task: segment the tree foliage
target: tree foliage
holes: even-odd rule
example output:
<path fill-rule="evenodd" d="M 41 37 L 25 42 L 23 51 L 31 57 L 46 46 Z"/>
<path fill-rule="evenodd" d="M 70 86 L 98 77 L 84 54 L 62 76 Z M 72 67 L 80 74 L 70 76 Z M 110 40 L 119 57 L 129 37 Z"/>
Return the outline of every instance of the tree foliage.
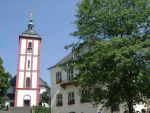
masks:
<path fill-rule="evenodd" d="M 48 88 L 47 91 L 46 91 L 41 94 L 40 95 L 40 103 L 47 103 L 50 107 L 51 105 L 51 99 L 50 92 L 50 88 Z"/>
<path fill-rule="evenodd" d="M 74 64 L 75 69 L 79 70 L 79 72 L 76 79 L 77 81 L 81 86 L 81 91 L 87 93 L 84 93 L 85 96 L 88 95 L 88 99 L 92 102 L 98 103 L 96 104 L 102 103 L 107 107 L 113 105 L 126 103 L 131 106 L 131 110 L 134 103 L 135 104 L 139 102 L 144 102 L 145 97 L 146 98 L 150 98 L 150 44 L 150 40 L 149 42 L 150 37 L 127 37 L 125 38 L 114 38 L 110 40 L 97 41 L 95 45 L 90 49 L 90 51 L 82 55 Z"/>
<path fill-rule="evenodd" d="M 9 88 L 9 80 L 11 76 L 8 72 L 6 72 L 3 66 L 3 62 L 1 58 L 0 59 L 0 104 L 3 104 L 4 102 L 4 97 L 8 88 Z"/>
<path fill-rule="evenodd" d="M 51 109 L 40 106 L 38 107 L 33 107 L 33 112 L 36 113 L 51 113 Z"/>
<path fill-rule="evenodd" d="M 73 34 L 73 35 L 79 39 L 79 42 L 71 45 L 73 52 L 77 56 L 77 60 L 73 60 L 73 63 L 69 64 L 79 71 L 78 75 L 76 79 L 81 86 L 81 93 L 84 95 L 89 97 L 89 101 L 97 103 L 103 103 L 105 107 L 112 106 L 118 104 L 126 103 L 129 109 L 129 113 L 133 113 L 133 104 L 140 102 L 144 102 L 144 98 L 150 98 L 150 52 L 150 44 L 148 32 L 149 32 L 149 17 L 150 13 L 149 0 L 82 0 L 78 5 L 78 6 L 75 24 L 77 29 Z"/>
<path fill-rule="evenodd" d="M 146 31 L 149 25 L 149 20 L 148 18 L 150 14 L 149 0 L 81 0 L 83 1 L 79 2 L 77 11 L 75 24 L 77 29 L 78 30 L 74 32 L 73 35 L 78 37 L 82 40 L 86 40 L 92 38 L 112 37 L 116 36 L 118 37 L 122 37 L 130 35 L 138 35 L 139 33 L 139 29 L 140 25 L 142 28 L 142 25 Z"/>

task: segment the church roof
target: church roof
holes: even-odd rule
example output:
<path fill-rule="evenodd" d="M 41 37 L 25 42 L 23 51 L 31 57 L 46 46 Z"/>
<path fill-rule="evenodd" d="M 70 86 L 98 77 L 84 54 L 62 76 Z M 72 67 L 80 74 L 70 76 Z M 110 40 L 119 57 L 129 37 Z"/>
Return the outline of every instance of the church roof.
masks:
<path fill-rule="evenodd" d="M 16 86 L 16 76 L 14 76 L 10 81 L 10 85 L 12 86 Z"/>
<path fill-rule="evenodd" d="M 40 83 L 39 81 L 40 85 L 39 83 L 40 87 L 49 87 L 47 83 L 48 82 L 46 82 L 42 79 L 40 77 Z M 10 81 L 10 85 L 12 86 L 16 86 L 16 76 L 14 76 Z"/>

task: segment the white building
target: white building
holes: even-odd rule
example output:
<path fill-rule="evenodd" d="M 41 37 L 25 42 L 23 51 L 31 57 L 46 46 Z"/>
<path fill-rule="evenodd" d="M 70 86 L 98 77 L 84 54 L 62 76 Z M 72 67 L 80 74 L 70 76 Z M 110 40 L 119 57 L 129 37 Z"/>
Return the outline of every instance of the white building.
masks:
<path fill-rule="evenodd" d="M 19 43 L 18 60 L 17 73 L 16 78 L 15 97 L 14 105 L 15 107 L 34 106 L 38 106 L 39 104 L 39 93 L 40 89 L 39 85 L 40 77 L 40 51 L 41 39 L 38 33 L 37 33 L 33 30 L 34 26 L 32 18 L 32 14 L 31 13 L 30 21 L 28 25 L 28 29 L 24 32 L 19 35 Z M 13 88 L 12 88 L 13 90 L 15 89 Z"/>
<path fill-rule="evenodd" d="M 10 81 L 10 87 L 7 91 L 7 95 L 4 97 L 5 101 L 5 105 L 12 107 L 27 107 L 38 106 L 39 104 L 40 99 L 39 98 L 40 94 L 41 94 L 49 89 L 49 87 L 47 84 L 47 82 L 43 81 L 40 77 L 40 51 L 41 39 L 38 33 L 37 33 L 33 30 L 34 26 L 32 18 L 32 13 L 30 16 L 30 21 L 28 25 L 28 29 L 24 32 L 19 35 L 19 43 L 18 60 L 17 75 L 13 77 Z M 48 107 L 48 104 L 44 103 L 41 104 L 47 107 Z"/>
<path fill-rule="evenodd" d="M 90 103 L 80 97 L 79 92 L 79 87 L 78 85 L 71 82 L 71 81 L 75 75 L 73 71 L 74 70 L 67 70 L 61 66 L 60 65 L 65 63 L 73 58 L 73 54 L 69 54 L 60 61 L 53 66 L 47 69 L 50 71 L 51 75 L 51 107 L 52 113 L 128 113 L 124 111 L 128 108 L 123 106 L 123 105 L 112 108 L 112 111 L 109 107 L 108 109 L 104 108 L 100 105 L 97 106 Z M 147 113 L 150 113 L 148 112 L 149 107 L 142 104 L 138 105 L 135 105 L 134 108 L 137 113 L 137 111 L 141 112 L 141 109 L 147 109 Z"/>
<path fill-rule="evenodd" d="M 58 66 L 64 63 L 72 58 L 72 54 L 69 54 L 60 61 L 55 65 L 49 68 L 51 75 L 51 107 L 52 113 L 111 113 L 110 110 L 111 109 L 102 109 L 101 106 L 97 106 L 92 104 L 88 102 L 87 102 L 81 98 L 80 99 L 79 91 L 79 87 L 78 85 L 71 82 L 71 81 L 75 75 L 73 71 L 74 70 L 66 70 L 62 67 Z"/>

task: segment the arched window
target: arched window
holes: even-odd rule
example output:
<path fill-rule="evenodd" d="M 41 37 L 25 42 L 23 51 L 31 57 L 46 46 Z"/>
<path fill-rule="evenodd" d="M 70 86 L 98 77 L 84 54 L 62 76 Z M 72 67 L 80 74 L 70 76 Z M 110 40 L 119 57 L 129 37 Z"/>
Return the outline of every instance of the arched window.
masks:
<path fill-rule="evenodd" d="M 29 88 L 30 86 L 30 78 L 28 76 L 26 79 L 26 88 Z"/>
<path fill-rule="evenodd" d="M 28 49 L 27 47 L 28 53 L 31 53 L 32 49 L 32 42 L 29 42 L 28 45 Z"/>
<path fill-rule="evenodd" d="M 30 41 L 28 44 L 28 48 L 32 48 L 32 43 Z"/>

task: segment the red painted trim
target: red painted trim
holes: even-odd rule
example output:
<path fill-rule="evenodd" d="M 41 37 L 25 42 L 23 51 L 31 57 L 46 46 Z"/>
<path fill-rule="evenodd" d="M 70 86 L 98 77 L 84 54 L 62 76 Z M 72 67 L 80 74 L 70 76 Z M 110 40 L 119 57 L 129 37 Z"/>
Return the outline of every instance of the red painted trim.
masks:
<path fill-rule="evenodd" d="M 38 61 L 37 70 L 39 70 L 37 74 L 37 88 L 39 89 L 39 83 L 40 79 L 39 81 L 40 75 L 40 56 L 36 59 L 38 60 L 37 63 Z M 38 43 L 38 55 L 40 55 L 40 48 L 41 40 L 39 40 Z M 36 103 L 38 107 L 39 103 L 39 91 L 38 89 L 37 91 L 37 103 Z"/>
<path fill-rule="evenodd" d="M 23 98 L 23 107 L 25 107 L 24 104 L 24 100 L 25 96 L 29 96 L 30 97 L 29 101 L 30 99 L 30 108 L 31 106 L 31 96 L 29 95 L 25 95 Z"/>
<path fill-rule="evenodd" d="M 15 101 L 15 107 L 17 107 L 17 102 L 18 96 L 18 92 L 17 88 L 18 88 L 19 77 L 20 63 L 20 57 L 22 44 L 22 40 L 23 39 L 19 38 L 19 45 L 18 58 L 18 65 L 17 70 L 16 83 L 16 87 L 15 94 L 15 98 L 14 103 Z"/>
<path fill-rule="evenodd" d="M 31 59 L 31 67 L 30 76 L 31 74 L 30 81 L 30 88 L 32 88 L 32 75 L 33 71 L 32 73 L 33 67 L 33 60 L 34 48 L 34 40 L 32 38 L 32 51 L 31 56 L 32 54 Z"/>
<path fill-rule="evenodd" d="M 26 41 L 25 54 L 25 58 L 24 71 L 25 69 L 24 76 L 24 89 L 26 86 L 26 66 L 27 58 L 27 54 L 28 42 L 28 38 Z"/>

